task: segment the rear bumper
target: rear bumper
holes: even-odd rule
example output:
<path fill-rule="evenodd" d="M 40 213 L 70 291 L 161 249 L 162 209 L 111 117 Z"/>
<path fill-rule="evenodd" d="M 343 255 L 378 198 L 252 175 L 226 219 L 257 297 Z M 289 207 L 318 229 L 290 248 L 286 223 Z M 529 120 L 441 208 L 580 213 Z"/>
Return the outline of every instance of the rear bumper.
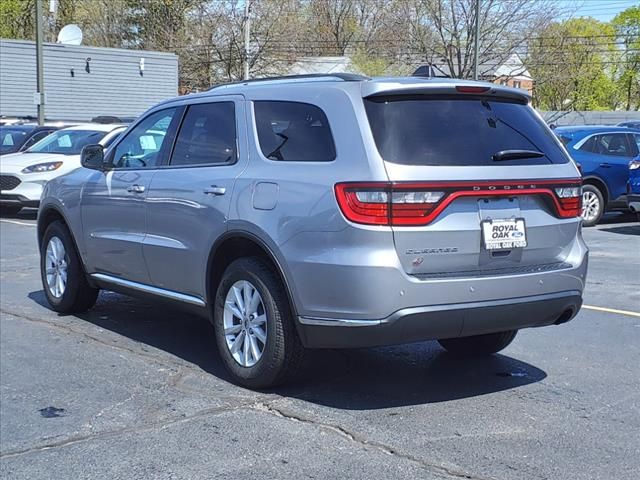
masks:
<path fill-rule="evenodd" d="M 557 293 L 491 301 L 406 308 L 397 311 L 388 317 L 377 320 L 365 320 L 299 317 L 299 332 L 304 345 L 309 348 L 353 348 L 400 344 L 427 340 L 477 335 L 533 327 L 564 323 L 572 319 L 578 312 L 582 304 L 581 291 L 565 291 Z"/>
<path fill-rule="evenodd" d="M 633 212 L 640 213 L 640 194 L 638 194 L 632 193 L 627 196 L 627 200 L 629 209 L 633 211 Z"/>

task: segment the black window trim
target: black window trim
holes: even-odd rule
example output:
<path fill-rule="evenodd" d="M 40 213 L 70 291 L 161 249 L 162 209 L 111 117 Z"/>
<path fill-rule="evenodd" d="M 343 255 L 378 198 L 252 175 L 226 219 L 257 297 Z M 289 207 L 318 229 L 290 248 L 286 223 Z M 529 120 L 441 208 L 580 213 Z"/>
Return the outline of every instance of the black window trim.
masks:
<path fill-rule="evenodd" d="M 163 145 L 160 150 L 161 157 L 159 162 L 152 167 L 140 167 L 136 168 L 118 167 L 114 167 L 113 163 L 115 152 L 120 144 L 134 131 L 136 127 L 151 116 L 164 111 L 173 109 L 177 110 L 175 116 L 171 121 L 167 131 L 171 145 L 170 153 L 173 153 L 173 146 L 177 133 L 177 129 L 172 129 L 175 120 L 179 120 L 178 125 L 181 125 L 185 110 L 185 105 L 172 105 L 165 108 L 152 111 L 140 119 L 128 129 L 125 129 L 122 136 L 115 142 L 109 146 L 108 162 L 111 166 L 110 171 L 138 171 L 136 170 L 151 171 L 166 167 L 168 157 L 164 154 L 165 150 L 165 143 L 163 140 Z"/>
<path fill-rule="evenodd" d="M 262 160 L 274 164 L 286 165 L 291 164 L 320 165 L 331 164 L 337 160 L 338 156 L 338 149 L 328 116 L 325 110 L 318 105 L 309 102 L 294 100 L 272 99 L 257 99 L 251 101 L 252 122 L 253 134 L 256 150 Z M 254 104 L 262 102 L 277 103 L 292 103 L 312 106 L 319 109 L 325 116 L 327 120 L 327 124 L 333 145 L 334 157 L 330 160 L 318 160 L 314 161 L 300 160 L 274 160 L 267 158 L 262 150 L 257 125 L 257 118 Z"/>
<path fill-rule="evenodd" d="M 173 138 L 171 147 L 167 162 L 159 167 L 163 169 L 201 168 L 206 167 L 222 167 L 236 165 L 239 161 L 240 157 L 239 144 L 239 130 L 237 110 L 237 101 L 228 98 L 218 99 L 204 102 L 192 103 L 186 104 L 182 106 L 183 109 L 180 120 Z M 227 162 L 223 163 L 215 162 L 203 164 L 195 164 L 173 165 L 172 164 L 173 157 L 178 137 L 181 130 L 187 114 L 190 107 L 200 105 L 205 105 L 212 104 L 215 103 L 232 103 L 234 106 L 234 114 L 236 137 L 236 151 L 235 160 L 232 162 Z"/>

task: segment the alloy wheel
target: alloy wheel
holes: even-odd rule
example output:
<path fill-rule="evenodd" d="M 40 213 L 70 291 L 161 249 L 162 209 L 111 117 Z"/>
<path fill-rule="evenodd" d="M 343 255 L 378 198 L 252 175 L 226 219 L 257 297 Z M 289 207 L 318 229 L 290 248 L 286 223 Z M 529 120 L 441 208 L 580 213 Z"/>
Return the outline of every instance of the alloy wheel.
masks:
<path fill-rule="evenodd" d="M 585 191 L 582 195 L 582 217 L 586 222 L 592 221 L 597 217 L 600 211 L 600 201 L 596 193 L 589 191 Z"/>
<path fill-rule="evenodd" d="M 49 239 L 46 250 L 45 269 L 46 267 L 46 281 L 50 294 L 57 298 L 62 297 L 66 289 L 68 270 L 68 257 L 65 250 L 63 242 L 58 237 L 54 236 Z"/>
<path fill-rule="evenodd" d="M 253 284 L 245 280 L 240 280 L 233 284 L 226 295 L 223 316 L 224 333 L 227 347 L 235 361 L 243 367 L 251 367 L 259 361 L 263 354 L 267 340 L 267 313 L 261 295 Z"/>

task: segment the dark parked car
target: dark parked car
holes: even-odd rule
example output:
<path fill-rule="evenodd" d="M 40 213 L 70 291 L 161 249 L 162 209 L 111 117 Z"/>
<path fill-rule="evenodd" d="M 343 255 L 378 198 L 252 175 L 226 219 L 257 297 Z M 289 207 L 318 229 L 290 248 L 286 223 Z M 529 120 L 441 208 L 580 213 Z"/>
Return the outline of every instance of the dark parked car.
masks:
<path fill-rule="evenodd" d="M 53 126 L 55 125 L 47 125 L 41 126 L 29 123 L 30 124 L 13 124 L 0 127 L 0 155 L 20 152 L 25 150 L 37 142 L 63 126 L 63 125 Z"/>
<path fill-rule="evenodd" d="M 627 208 L 627 202 L 625 196 L 628 177 L 628 166 L 630 161 L 640 153 L 640 131 L 626 127 L 588 126 L 557 127 L 554 132 L 565 145 L 570 154 L 576 162 L 580 164 L 583 176 L 583 186 L 582 215 L 585 227 L 597 224 L 607 208 Z"/>

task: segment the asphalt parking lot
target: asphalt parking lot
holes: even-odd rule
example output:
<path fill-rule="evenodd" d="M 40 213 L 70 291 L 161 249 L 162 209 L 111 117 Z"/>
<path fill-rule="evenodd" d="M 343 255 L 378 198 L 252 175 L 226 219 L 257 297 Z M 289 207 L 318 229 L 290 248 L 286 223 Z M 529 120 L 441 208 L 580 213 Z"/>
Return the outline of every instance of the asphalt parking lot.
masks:
<path fill-rule="evenodd" d="M 0 477 L 10 479 L 163 479 L 232 478 L 493 479 L 638 479 L 640 475 L 640 279 L 640 226 L 633 217 L 610 213 L 603 224 L 583 232 L 592 254 L 584 308 L 574 321 L 561 326 L 523 331 L 502 355 L 469 362 L 449 357 L 432 342 L 390 348 L 315 352 L 301 383 L 261 394 L 231 385 L 217 356 L 212 330 L 205 320 L 104 291 L 95 309 L 81 316 L 59 316 L 48 309 L 40 285 L 33 212 L 0 220 Z"/>

